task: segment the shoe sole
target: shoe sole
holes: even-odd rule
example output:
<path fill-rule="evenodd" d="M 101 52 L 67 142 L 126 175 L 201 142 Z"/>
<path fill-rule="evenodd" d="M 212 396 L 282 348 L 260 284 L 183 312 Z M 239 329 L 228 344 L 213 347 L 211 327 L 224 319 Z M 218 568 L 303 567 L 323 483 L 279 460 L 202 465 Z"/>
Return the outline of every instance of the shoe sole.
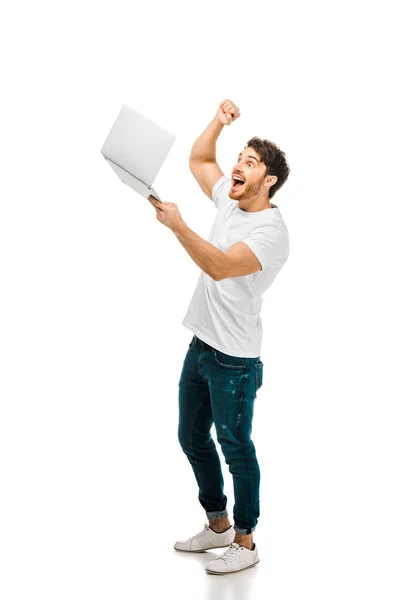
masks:
<path fill-rule="evenodd" d="M 227 575 L 233 573 L 239 572 L 255 566 L 256 565 L 260 562 L 260 559 L 254 563 L 242 569 L 240 569 L 233 571 L 219 572 L 215 571 L 205 568 L 206 572 L 211 574 L 220 575 Z"/>
<path fill-rule="evenodd" d="M 193 553 L 203 553 L 208 550 L 211 550 L 221 548 L 229 547 L 231 545 L 229 544 L 222 546 L 215 546 L 206 548 L 201 550 L 179 549 L 174 547 L 175 550 L 178 551 Z"/>

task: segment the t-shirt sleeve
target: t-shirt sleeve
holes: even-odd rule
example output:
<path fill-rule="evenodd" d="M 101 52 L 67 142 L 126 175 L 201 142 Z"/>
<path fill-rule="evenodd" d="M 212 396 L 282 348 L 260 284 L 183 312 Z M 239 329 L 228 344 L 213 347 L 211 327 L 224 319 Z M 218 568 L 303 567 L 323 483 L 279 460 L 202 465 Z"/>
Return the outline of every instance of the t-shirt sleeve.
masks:
<path fill-rule="evenodd" d="M 248 245 L 260 262 L 263 270 L 267 268 L 281 268 L 287 259 L 289 254 L 289 239 L 288 232 L 273 225 L 262 224 L 252 229 L 242 241 Z"/>
<path fill-rule="evenodd" d="M 214 185 L 212 192 L 212 199 L 217 209 L 220 210 L 227 202 L 231 202 L 233 200 L 229 196 L 230 183 L 230 179 L 223 174 L 217 181 Z"/>

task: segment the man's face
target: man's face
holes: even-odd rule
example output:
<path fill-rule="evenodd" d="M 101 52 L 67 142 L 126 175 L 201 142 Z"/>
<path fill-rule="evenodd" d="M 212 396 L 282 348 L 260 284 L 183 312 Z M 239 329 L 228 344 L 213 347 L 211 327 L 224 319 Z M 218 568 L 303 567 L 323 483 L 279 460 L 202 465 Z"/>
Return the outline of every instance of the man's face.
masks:
<path fill-rule="evenodd" d="M 262 187 L 265 182 L 265 177 L 266 165 L 262 162 L 259 154 L 252 148 L 248 146 L 238 157 L 238 161 L 232 170 L 232 176 L 231 187 L 229 193 L 229 197 L 234 200 L 244 200 L 256 196 L 261 192 L 263 194 Z M 236 175 L 245 182 L 241 184 L 233 179 Z M 265 193 L 267 193 L 267 188 L 263 187 Z"/>

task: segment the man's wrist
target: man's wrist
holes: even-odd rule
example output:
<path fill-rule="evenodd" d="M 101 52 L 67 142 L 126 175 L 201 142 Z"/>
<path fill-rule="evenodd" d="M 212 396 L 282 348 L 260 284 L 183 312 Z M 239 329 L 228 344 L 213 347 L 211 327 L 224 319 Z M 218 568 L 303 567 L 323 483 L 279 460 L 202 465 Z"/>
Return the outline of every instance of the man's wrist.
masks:
<path fill-rule="evenodd" d="M 176 236 L 182 233 L 186 226 L 186 224 L 182 218 L 172 230 Z"/>
<path fill-rule="evenodd" d="M 220 121 L 217 114 L 216 114 L 213 120 L 215 125 L 222 129 L 220 130 L 222 131 L 225 126 L 225 124 Z"/>

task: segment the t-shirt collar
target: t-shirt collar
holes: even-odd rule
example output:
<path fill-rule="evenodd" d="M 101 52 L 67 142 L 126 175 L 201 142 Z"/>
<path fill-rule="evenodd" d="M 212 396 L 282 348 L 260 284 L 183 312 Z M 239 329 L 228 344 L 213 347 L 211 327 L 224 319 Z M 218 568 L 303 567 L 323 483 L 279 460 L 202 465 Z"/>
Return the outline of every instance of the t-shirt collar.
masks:
<path fill-rule="evenodd" d="M 271 207 L 269 208 L 263 209 L 260 211 L 246 211 L 238 207 L 237 205 L 237 209 L 238 213 L 244 216 L 249 217 L 247 216 L 252 216 L 260 214 L 265 214 L 270 211 L 272 215 L 273 214 L 279 210 L 277 205 L 275 205 L 271 203 Z"/>

